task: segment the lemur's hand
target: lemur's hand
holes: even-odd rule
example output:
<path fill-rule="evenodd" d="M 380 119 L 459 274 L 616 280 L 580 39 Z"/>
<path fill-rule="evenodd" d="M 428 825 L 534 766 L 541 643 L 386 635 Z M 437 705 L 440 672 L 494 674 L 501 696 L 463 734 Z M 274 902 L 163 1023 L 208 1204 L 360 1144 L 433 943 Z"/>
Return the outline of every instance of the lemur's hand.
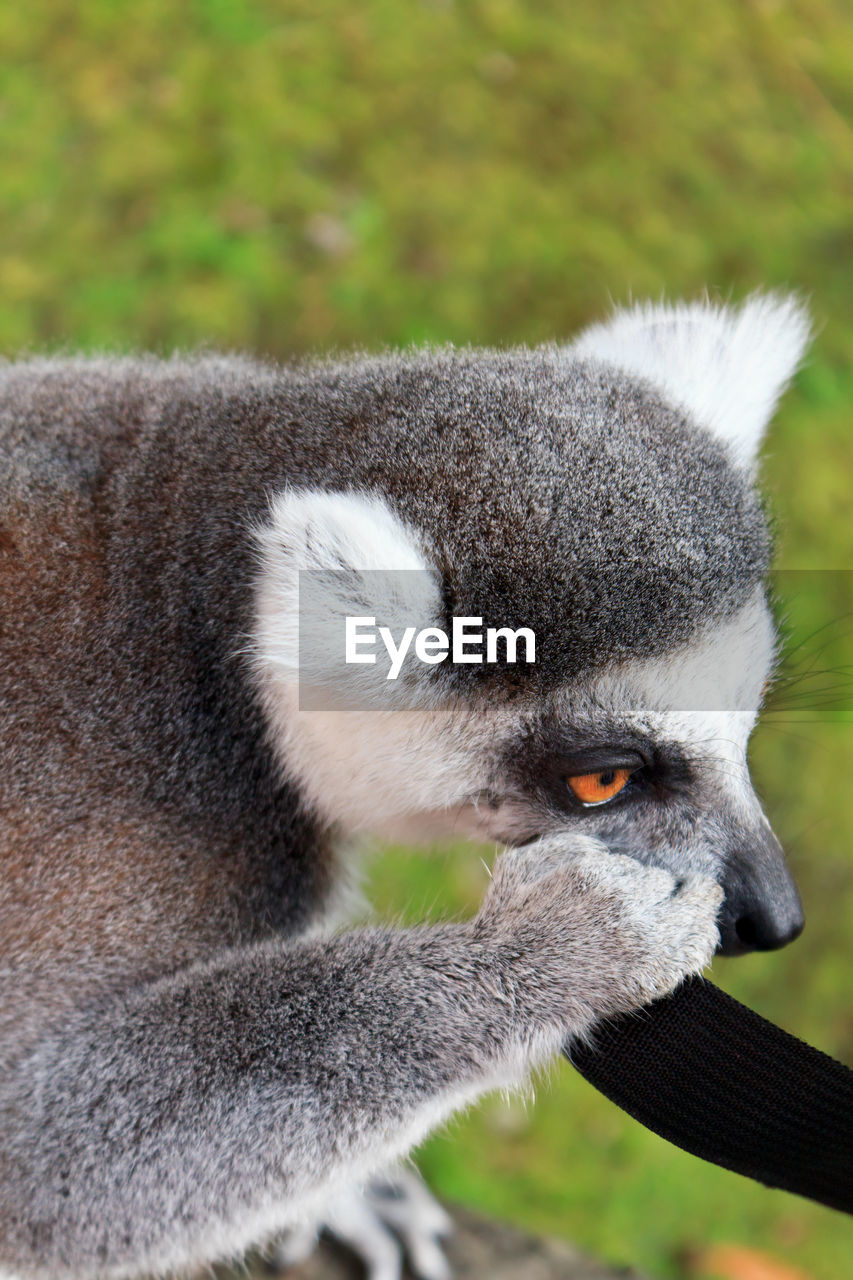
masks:
<path fill-rule="evenodd" d="M 609 853 L 604 845 L 588 836 L 551 836 L 499 857 L 488 893 L 474 924 L 475 934 L 491 952 L 502 982 L 515 1001 L 517 1019 L 531 1030 L 563 1028 L 570 1032 L 583 1030 L 597 1019 L 641 1006 L 674 990 L 686 976 L 700 972 L 711 960 L 719 940 L 716 918 L 724 893 L 714 881 L 694 874 L 679 880 L 666 869 L 645 866 L 633 858 Z"/>

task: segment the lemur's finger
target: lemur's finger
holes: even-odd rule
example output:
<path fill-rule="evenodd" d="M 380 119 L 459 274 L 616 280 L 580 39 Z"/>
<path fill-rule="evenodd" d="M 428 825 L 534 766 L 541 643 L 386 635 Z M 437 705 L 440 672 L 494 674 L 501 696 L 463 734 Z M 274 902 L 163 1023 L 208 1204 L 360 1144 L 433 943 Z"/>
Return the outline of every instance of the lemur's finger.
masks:
<path fill-rule="evenodd" d="M 417 1280 L 451 1280 L 452 1273 L 450 1265 L 438 1240 L 432 1236 L 411 1235 L 403 1233 L 403 1241 L 410 1267 Z"/>
<path fill-rule="evenodd" d="M 573 874 L 583 876 L 590 885 L 609 884 L 635 888 L 648 900 L 662 901 L 671 896 L 677 887 L 677 881 L 672 872 L 661 866 L 644 864 L 639 858 L 609 851 L 600 841 L 588 841 L 589 847 L 582 849 L 572 860 Z"/>
<path fill-rule="evenodd" d="M 329 1233 L 355 1253 L 365 1266 L 367 1280 L 402 1280 L 402 1250 L 397 1241 L 362 1195 L 357 1192 L 341 1194 L 330 1208 L 326 1216 L 325 1226 Z"/>
<path fill-rule="evenodd" d="M 496 863 L 493 877 L 495 881 L 510 881 L 516 885 L 531 884 L 561 869 L 570 863 L 574 864 L 585 857 L 593 860 L 608 857 L 606 847 L 599 841 L 587 836 L 562 834 L 554 836 L 542 838 L 520 848 L 508 850 L 501 855 Z"/>
<path fill-rule="evenodd" d="M 440 1204 L 435 1200 L 418 1174 L 411 1170 L 403 1168 L 395 1171 L 392 1179 L 385 1179 L 371 1183 L 366 1194 L 368 1202 L 385 1224 L 393 1229 L 403 1243 L 411 1269 L 417 1280 L 450 1280 L 451 1270 L 438 1239 L 452 1233 L 452 1220 Z"/>

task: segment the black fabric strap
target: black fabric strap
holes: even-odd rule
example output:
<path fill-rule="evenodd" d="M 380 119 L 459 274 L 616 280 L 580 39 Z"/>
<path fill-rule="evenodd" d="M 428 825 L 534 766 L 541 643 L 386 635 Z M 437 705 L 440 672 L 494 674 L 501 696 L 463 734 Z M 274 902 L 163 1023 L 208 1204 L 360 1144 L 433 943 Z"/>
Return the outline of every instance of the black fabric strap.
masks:
<path fill-rule="evenodd" d="M 575 1068 L 594 1086 L 643 1125 L 692 1154 L 776 1188 L 784 1189 L 844 1212 L 853 1213 L 853 1071 L 782 1030 L 703 979 L 695 979 L 636 1014 L 624 1015 L 596 1026 L 591 1046 L 572 1045 L 564 1051 Z"/>

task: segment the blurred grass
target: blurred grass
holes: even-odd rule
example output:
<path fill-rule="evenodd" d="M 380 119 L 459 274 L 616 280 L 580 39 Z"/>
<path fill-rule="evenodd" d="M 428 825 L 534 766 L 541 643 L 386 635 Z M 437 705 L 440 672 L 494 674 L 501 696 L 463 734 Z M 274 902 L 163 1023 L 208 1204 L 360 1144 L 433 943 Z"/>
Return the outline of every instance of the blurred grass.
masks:
<path fill-rule="evenodd" d="M 200 0 L 180 6 L 161 0 L 32 0 L 0 9 L 0 349 L 226 346 L 282 355 L 311 349 L 433 340 L 502 343 L 560 337 L 628 295 L 742 294 L 756 286 L 793 287 L 811 296 L 819 333 L 814 348 L 772 431 L 763 474 L 780 530 L 779 560 L 795 637 L 840 692 L 850 660 L 850 579 L 850 547 L 853 243 L 853 12 L 845 0 L 721 0 L 703 7 L 675 3 L 460 1 Z M 529 1110 L 493 1099 L 426 1146 L 423 1165 L 441 1191 L 667 1277 L 688 1276 L 690 1249 L 712 1240 L 738 1240 L 795 1260 L 816 1280 L 850 1275 L 851 1232 L 840 1217 L 689 1159 L 628 1121 L 565 1068 Z M 853 1057 L 849 980 L 853 909 L 853 740 L 849 716 L 806 701 L 785 706 L 783 692 L 754 739 L 754 775 L 802 885 L 810 925 L 791 951 L 718 967 L 717 977 L 735 994 L 832 1053 Z M 474 908 L 485 874 L 474 851 L 428 855 L 390 849 L 375 860 L 369 881 L 379 909 L 409 916 Z"/>

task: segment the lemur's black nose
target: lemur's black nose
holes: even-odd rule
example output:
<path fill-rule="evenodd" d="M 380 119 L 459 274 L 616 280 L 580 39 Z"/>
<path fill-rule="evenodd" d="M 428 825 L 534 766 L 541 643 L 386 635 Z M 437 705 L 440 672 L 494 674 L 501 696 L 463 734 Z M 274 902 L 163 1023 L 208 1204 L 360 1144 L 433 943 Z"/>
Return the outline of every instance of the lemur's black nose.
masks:
<path fill-rule="evenodd" d="M 739 955 L 754 951 L 766 951 L 781 948 L 798 937 L 804 928 L 803 910 L 796 887 L 785 864 L 781 848 L 770 830 L 766 828 L 738 847 L 729 851 L 728 872 L 723 883 L 725 898 L 718 916 L 720 935 L 719 955 Z"/>
<path fill-rule="evenodd" d="M 718 953 L 726 955 L 738 955 L 757 950 L 766 951 L 781 948 L 796 939 L 804 928 L 804 919 L 802 909 L 797 901 L 796 909 L 775 911 L 772 907 L 755 907 L 741 911 L 736 906 L 734 912 L 728 903 L 724 904 L 718 920 L 721 938 Z"/>

